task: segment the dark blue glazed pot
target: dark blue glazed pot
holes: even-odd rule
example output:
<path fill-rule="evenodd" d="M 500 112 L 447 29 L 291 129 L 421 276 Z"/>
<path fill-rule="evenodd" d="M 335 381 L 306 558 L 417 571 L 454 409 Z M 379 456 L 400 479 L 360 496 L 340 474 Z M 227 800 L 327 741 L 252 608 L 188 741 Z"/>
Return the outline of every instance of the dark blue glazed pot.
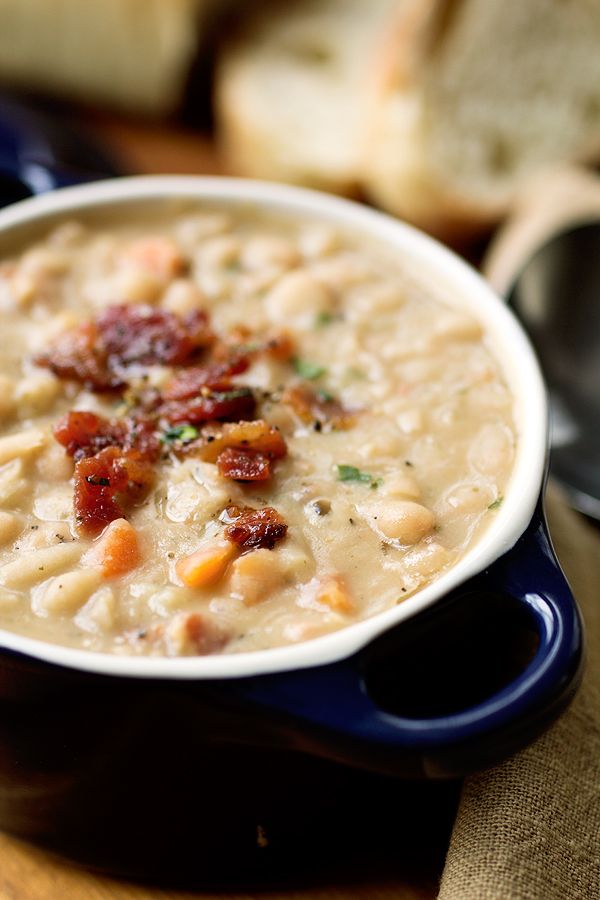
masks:
<path fill-rule="evenodd" d="M 352 824 L 352 794 L 378 797 L 379 823 L 385 798 L 393 797 L 400 779 L 450 779 L 494 764 L 536 738 L 571 700 L 580 679 L 582 652 L 581 624 L 573 597 L 551 549 L 541 504 L 545 467 L 547 415 L 544 390 L 535 358 L 517 322 L 474 272 L 438 244 L 402 224 L 348 202 L 297 189 L 225 179 L 147 178 L 118 180 L 61 191 L 10 206 L 0 214 L 0 246 L 9 248 L 66 216 L 86 216 L 178 196 L 232 205 L 249 202 L 288 215 L 311 216 L 359 230 L 398 249 L 420 269 L 424 266 L 485 323 L 516 400 L 515 413 L 520 442 L 513 479 L 495 520 L 479 543 L 454 568 L 403 604 L 339 632 L 301 645 L 249 654 L 181 660 L 114 657 L 57 647 L 0 631 L 0 827 L 92 866 L 119 873 L 219 883 L 287 871 L 299 838 L 291 823 L 310 829 L 314 846 L 332 845 L 327 803 L 349 811 L 342 821 Z M 334 823 L 349 847 L 356 828 L 340 826 L 339 814 Z"/>

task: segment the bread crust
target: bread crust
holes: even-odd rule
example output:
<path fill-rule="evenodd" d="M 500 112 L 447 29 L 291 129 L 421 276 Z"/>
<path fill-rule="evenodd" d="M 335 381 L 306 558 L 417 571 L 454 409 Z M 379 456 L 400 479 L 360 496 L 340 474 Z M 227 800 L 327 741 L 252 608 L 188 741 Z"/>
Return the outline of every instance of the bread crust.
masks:
<path fill-rule="evenodd" d="M 405 0 L 381 48 L 369 121 L 367 127 L 368 141 L 362 168 L 362 183 L 366 196 L 378 205 L 450 243 L 460 243 L 488 232 L 505 216 L 526 181 L 516 177 L 511 183 L 492 185 L 489 192 L 469 192 L 452 180 L 452 172 L 438 165 L 430 152 L 431 141 L 428 132 L 428 84 L 454 17 L 465 5 L 465 0 Z M 586 163 L 600 160 L 600 134 L 587 138 L 567 162 Z"/>

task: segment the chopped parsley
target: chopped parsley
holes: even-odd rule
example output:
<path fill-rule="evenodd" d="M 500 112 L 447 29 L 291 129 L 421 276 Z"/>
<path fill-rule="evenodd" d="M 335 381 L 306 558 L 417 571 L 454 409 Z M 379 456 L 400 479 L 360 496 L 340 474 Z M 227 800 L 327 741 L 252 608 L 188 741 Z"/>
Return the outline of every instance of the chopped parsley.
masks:
<path fill-rule="evenodd" d="M 339 481 L 346 482 L 356 481 L 367 484 L 374 489 L 378 487 L 383 483 L 383 479 L 374 477 L 369 473 L 363 472 L 356 467 L 349 465 L 341 464 L 336 466 Z"/>
<path fill-rule="evenodd" d="M 302 377 L 308 380 L 316 380 L 323 376 L 326 372 L 326 368 L 318 364 L 297 357 L 293 357 L 292 363 L 296 372 Z"/>
<path fill-rule="evenodd" d="M 335 317 L 331 312 L 327 311 L 321 311 L 316 315 L 315 320 L 315 326 L 318 328 L 324 327 L 330 324 L 334 321 Z"/>
<path fill-rule="evenodd" d="M 317 395 L 318 399 L 325 403 L 330 402 L 335 402 L 335 397 L 331 393 L 325 390 L 321 389 L 317 391 Z"/>
<path fill-rule="evenodd" d="M 501 505 L 503 501 L 504 498 L 501 496 L 495 500 L 491 503 L 489 504 L 488 509 L 489 510 L 493 510 L 498 509 Z"/>
<path fill-rule="evenodd" d="M 226 391 L 216 391 L 212 392 L 212 396 L 220 401 L 229 401 L 253 395 L 251 389 L 247 387 L 241 387 L 239 388 L 233 389 Z M 191 428 L 192 426 L 185 426 Z"/>
<path fill-rule="evenodd" d="M 162 441 L 166 443 L 171 443 L 178 442 L 187 443 L 197 438 L 198 436 L 198 430 L 194 426 L 187 424 L 183 424 L 169 429 L 162 435 Z"/>

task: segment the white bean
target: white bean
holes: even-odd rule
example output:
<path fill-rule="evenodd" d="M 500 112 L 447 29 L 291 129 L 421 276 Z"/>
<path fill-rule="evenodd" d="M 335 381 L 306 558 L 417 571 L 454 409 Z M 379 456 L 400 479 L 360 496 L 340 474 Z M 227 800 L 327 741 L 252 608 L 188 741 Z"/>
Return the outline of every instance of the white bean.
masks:
<path fill-rule="evenodd" d="M 161 304 L 163 308 L 173 313 L 180 315 L 184 315 L 202 308 L 206 303 L 206 298 L 197 285 L 189 279 L 180 278 L 174 280 L 167 288 L 163 296 Z"/>
<path fill-rule="evenodd" d="M 45 412 L 53 404 L 61 389 L 61 382 L 54 376 L 47 373 L 35 373 L 17 382 L 15 390 L 15 401 L 20 417 L 25 418 Z"/>
<path fill-rule="evenodd" d="M 281 270 L 292 268 L 300 264 L 300 255 L 292 241 L 286 238 L 274 235 L 270 236 L 264 235 L 259 235 L 248 240 L 242 250 L 241 259 L 244 267 L 251 270 L 258 270 L 275 268 Z"/>
<path fill-rule="evenodd" d="M 419 544 L 408 552 L 403 559 L 403 567 L 414 577 L 427 578 L 438 572 L 452 560 L 452 553 L 440 544 L 434 541 Z"/>
<path fill-rule="evenodd" d="M 312 320 L 317 313 L 333 310 L 334 299 L 331 292 L 308 273 L 302 270 L 297 270 L 284 275 L 271 290 L 265 299 L 265 305 L 270 318 L 274 321 L 280 323 L 288 321 L 290 317 L 307 316 Z"/>
<path fill-rule="evenodd" d="M 117 610 L 117 602 L 113 589 L 108 585 L 104 585 L 94 592 L 75 617 L 74 622 L 81 630 L 92 633 L 106 633 L 114 627 Z"/>
<path fill-rule="evenodd" d="M 7 544 L 14 538 L 21 528 L 21 524 L 18 517 L 9 512 L 0 511 L 0 546 L 3 546 Z"/>
<path fill-rule="evenodd" d="M 43 448 L 36 460 L 36 470 L 45 481 L 56 484 L 64 483 L 70 479 L 73 473 L 74 465 L 73 459 L 67 455 L 63 446 L 53 441 Z"/>
<path fill-rule="evenodd" d="M 47 434 L 39 428 L 32 428 L 27 430 L 0 437 L 0 466 L 14 459 L 30 456 L 40 451 L 46 442 L 47 438 Z"/>
<path fill-rule="evenodd" d="M 154 273 L 135 266 L 125 266 L 122 270 L 115 274 L 113 284 L 112 294 L 119 297 L 120 302 L 131 303 L 155 303 L 160 295 L 165 283 Z"/>
<path fill-rule="evenodd" d="M 401 471 L 385 476 L 383 483 L 380 489 L 383 494 L 387 496 L 416 500 L 420 497 L 421 493 L 419 486 L 415 479 L 411 476 Z"/>
<path fill-rule="evenodd" d="M 502 423 L 484 425 L 479 431 L 469 451 L 469 461 L 478 471 L 488 475 L 499 475 L 511 464 L 514 453 L 513 440 L 510 430 Z"/>
<path fill-rule="evenodd" d="M 357 506 L 358 511 L 365 519 L 371 528 L 382 538 L 396 541 L 403 545 L 410 545 L 415 543 L 432 531 L 435 523 L 434 514 L 426 507 L 421 504 L 408 500 L 376 500 Z"/>
<path fill-rule="evenodd" d="M 70 614 L 82 607 L 100 584 L 101 578 L 99 571 L 90 568 L 70 571 L 52 578 L 40 586 L 34 593 L 32 600 L 33 611 L 40 616 Z"/>
<path fill-rule="evenodd" d="M 73 488 L 68 484 L 60 484 L 43 493 L 35 499 L 33 507 L 33 513 L 38 519 L 48 522 L 68 522 L 73 511 Z"/>
<path fill-rule="evenodd" d="M 82 546 L 77 542 L 69 542 L 35 550 L 20 552 L 15 560 L 0 566 L 0 584 L 10 588 L 28 588 L 67 568 L 77 562 L 82 552 Z"/>
<path fill-rule="evenodd" d="M 230 585 L 232 593 L 243 600 L 246 606 L 250 606 L 267 599 L 272 591 L 281 584 L 283 577 L 277 554 L 267 549 L 257 549 L 240 557 L 233 563 L 231 568 Z"/>
<path fill-rule="evenodd" d="M 0 504 L 8 505 L 16 503 L 18 499 L 29 487 L 29 483 L 26 478 L 22 477 L 24 470 L 22 459 L 15 459 L 1 466 L 0 467 Z"/>

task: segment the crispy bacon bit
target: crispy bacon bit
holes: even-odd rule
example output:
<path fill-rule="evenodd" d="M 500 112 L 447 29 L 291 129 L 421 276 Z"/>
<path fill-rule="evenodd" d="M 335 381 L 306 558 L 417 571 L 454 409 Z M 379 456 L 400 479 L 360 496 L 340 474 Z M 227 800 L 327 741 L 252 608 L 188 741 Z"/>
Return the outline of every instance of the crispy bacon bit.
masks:
<path fill-rule="evenodd" d="M 295 352 L 295 348 L 292 337 L 286 330 L 262 337 L 256 337 L 249 329 L 239 326 L 229 333 L 225 339 L 215 343 L 212 353 L 215 360 L 226 362 L 231 359 L 246 358 L 249 362 L 258 357 L 264 356 L 284 362 L 289 361 Z"/>
<path fill-rule="evenodd" d="M 59 335 L 47 351 L 37 355 L 34 360 L 37 365 L 48 368 L 60 378 L 81 382 L 88 389 L 100 392 L 114 390 L 124 386 L 122 375 L 110 370 L 107 365 L 106 357 L 101 348 L 99 332 L 96 323 L 89 321 L 82 324 Z"/>
<path fill-rule="evenodd" d="M 242 421 L 235 423 L 226 423 L 220 426 L 216 425 L 207 425 L 202 431 L 200 438 L 188 447 L 207 462 L 214 462 L 227 447 L 264 455 L 269 459 L 276 459 L 284 457 L 288 451 L 280 431 L 263 420 L 259 419 L 252 421 Z"/>
<path fill-rule="evenodd" d="M 295 350 L 294 342 L 290 334 L 285 331 L 267 338 L 260 352 L 267 356 L 282 362 L 287 362 L 293 357 Z"/>
<path fill-rule="evenodd" d="M 154 475 L 152 466 L 133 450 L 123 452 L 118 447 L 107 447 L 92 457 L 80 459 L 76 464 L 74 478 L 74 508 L 77 527 L 84 533 L 92 536 L 97 534 L 108 524 L 116 519 L 124 518 L 124 507 L 141 499 L 153 482 Z"/>
<path fill-rule="evenodd" d="M 224 386 L 223 390 L 205 387 L 201 389 L 201 394 L 193 399 L 174 401 L 165 404 L 160 411 L 162 416 L 171 424 L 189 423 L 193 425 L 214 420 L 231 420 L 235 421 L 252 417 L 255 411 L 256 403 L 255 396 L 249 387 Z"/>
<path fill-rule="evenodd" d="M 225 535 L 228 540 L 247 550 L 261 548 L 272 550 L 276 543 L 285 537 L 288 527 L 281 515 L 273 507 L 266 507 L 262 509 L 254 509 L 250 507 L 244 507 L 230 506 L 225 511 L 224 519 L 229 522 L 225 530 Z"/>
<path fill-rule="evenodd" d="M 260 482 L 268 480 L 271 475 L 271 460 L 262 454 L 250 452 L 230 447 L 222 451 L 217 458 L 216 463 L 221 476 L 237 481 Z"/>
<path fill-rule="evenodd" d="M 126 369 L 132 365 L 186 365 L 192 362 L 197 353 L 213 344 L 214 336 L 209 326 L 207 313 L 195 311 L 182 318 L 171 313 L 143 305 L 116 305 L 107 308 L 96 320 L 85 322 L 59 336 L 47 352 L 38 355 L 35 359 L 36 364 L 49 368 L 61 378 L 82 382 L 88 389 L 100 392 L 122 388 L 126 382 Z"/>
<path fill-rule="evenodd" d="M 344 430 L 353 426 L 356 418 L 355 413 L 345 408 L 340 401 L 306 383 L 299 383 L 286 388 L 281 397 L 281 401 L 290 406 L 302 422 L 308 424 L 314 423 L 318 430 Z"/>
<path fill-rule="evenodd" d="M 214 336 L 209 327 L 207 313 L 198 309 L 182 318 L 174 314 L 143 305 L 119 305 L 109 307 L 97 318 L 97 325 L 102 347 L 108 359 L 108 364 L 111 369 L 126 367 L 132 364 L 150 365 L 154 364 L 175 365 L 185 365 L 197 351 L 212 344 Z"/>
<path fill-rule="evenodd" d="M 164 397 L 167 401 L 195 399 L 204 389 L 218 390 L 229 389 L 234 386 L 230 380 L 231 376 L 242 373 L 248 368 L 249 362 L 247 358 L 237 357 L 239 358 L 218 362 L 211 362 L 204 366 L 185 369 L 177 373 L 166 386 L 164 392 Z"/>
<path fill-rule="evenodd" d="M 125 450 L 136 450 L 141 458 L 153 461 L 157 459 L 160 453 L 160 443 L 153 420 L 142 417 L 130 417 L 109 420 L 93 413 L 82 411 L 71 411 L 61 418 L 54 428 L 54 435 L 57 441 L 65 447 L 68 455 L 72 456 L 76 461 L 84 458 L 93 456 L 108 447 L 118 447 Z"/>
<path fill-rule="evenodd" d="M 120 423 L 114 423 L 94 413 L 82 411 L 71 411 L 63 416 L 55 425 L 53 431 L 55 439 L 66 448 L 67 454 L 77 460 L 94 455 L 109 446 L 120 445 L 124 430 Z"/>

